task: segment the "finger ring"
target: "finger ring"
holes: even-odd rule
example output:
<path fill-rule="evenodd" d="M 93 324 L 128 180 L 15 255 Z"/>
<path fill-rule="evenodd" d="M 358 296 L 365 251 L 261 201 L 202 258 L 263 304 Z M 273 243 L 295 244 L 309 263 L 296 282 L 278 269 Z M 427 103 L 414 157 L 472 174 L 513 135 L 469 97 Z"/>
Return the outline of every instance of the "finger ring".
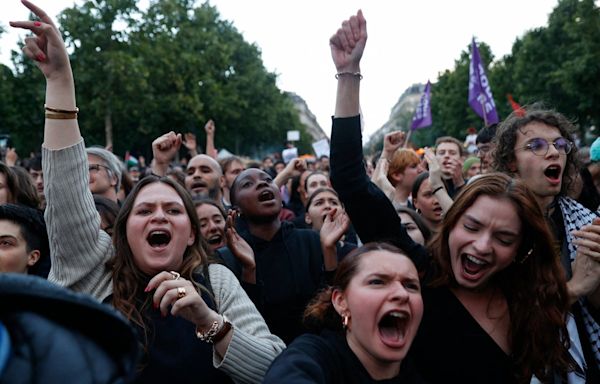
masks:
<path fill-rule="evenodd" d="M 175 271 L 169 271 L 169 273 L 173 276 L 173 280 L 178 280 L 180 277 L 180 273 L 179 273 Z"/>
<path fill-rule="evenodd" d="M 180 299 L 186 296 L 186 289 L 183 287 L 178 287 L 177 289 L 178 299 Z"/>

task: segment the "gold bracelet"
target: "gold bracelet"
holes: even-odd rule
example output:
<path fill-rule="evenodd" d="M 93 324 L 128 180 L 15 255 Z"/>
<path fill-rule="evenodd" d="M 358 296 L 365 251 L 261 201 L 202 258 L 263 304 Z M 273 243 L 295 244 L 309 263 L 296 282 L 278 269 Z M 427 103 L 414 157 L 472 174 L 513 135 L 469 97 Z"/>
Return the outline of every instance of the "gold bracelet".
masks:
<path fill-rule="evenodd" d="M 72 113 L 76 114 L 80 111 L 79 110 L 76 106 L 74 110 L 69 110 L 59 109 L 48 107 L 45 103 L 44 107 L 46 111 L 58 113 Z"/>
<path fill-rule="evenodd" d="M 54 113 L 46 112 L 45 115 L 46 119 L 58 119 L 62 120 L 77 119 L 77 113 L 72 112 L 66 113 Z"/>

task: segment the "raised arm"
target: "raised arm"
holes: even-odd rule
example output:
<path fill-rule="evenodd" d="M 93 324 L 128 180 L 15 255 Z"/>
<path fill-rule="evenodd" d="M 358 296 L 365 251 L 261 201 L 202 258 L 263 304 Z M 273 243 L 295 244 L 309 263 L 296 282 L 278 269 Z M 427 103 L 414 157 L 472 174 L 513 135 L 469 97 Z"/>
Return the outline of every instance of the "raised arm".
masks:
<path fill-rule="evenodd" d="M 206 133 L 206 155 L 207 155 L 217 160 L 217 151 L 215 145 L 215 134 L 216 128 L 213 120 L 211 119 L 206 122 L 204 129 Z"/>
<path fill-rule="evenodd" d="M 337 191 L 358 234 L 363 243 L 374 241 L 386 241 L 394 243 L 408 253 L 419 269 L 424 268 L 428 258 L 427 249 L 411 240 L 403 226 L 392 204 L 382 191 L 369 181 L 363 164 L 362 139 L 359 113 L 360 70 L 360 62 L 365 46 L 367 37 L 366 22 L 360 10 L 356 15 L 343 22 L 342 27 L 330 39 L 330 45 L 333 61 L 337 71 L 337 89 L 336 104 L 331 137 L 331 179 L 333 187 Z"/>
<path fill-rule="evenodd" d="M 49 280 L 60 285 L 68 287 L 81 292 L 90 293 L 99 299 L 105 298 L 111 292 L 110 274 L 105 265 L 113 251 L 110 237 L 100 229 L 100 218 L 95 206 L 88 184 L 88 164 L 84 146 L 77 122 L 77 112 L 73 77 L 67 53 L 59 31 L 45 12 L 26 0 L 22 0 L 23 4 L 35 14 L 39 21 L 29 21 L 11 22 L 11 26 L 31 30 L 35 36 L 26 38 L 23 53 L 34 60 L 46 78 L 46 115 L 43 150 L 44 191 L 47 203 L 45 214 L 49 238 L 52 263 Z"/>

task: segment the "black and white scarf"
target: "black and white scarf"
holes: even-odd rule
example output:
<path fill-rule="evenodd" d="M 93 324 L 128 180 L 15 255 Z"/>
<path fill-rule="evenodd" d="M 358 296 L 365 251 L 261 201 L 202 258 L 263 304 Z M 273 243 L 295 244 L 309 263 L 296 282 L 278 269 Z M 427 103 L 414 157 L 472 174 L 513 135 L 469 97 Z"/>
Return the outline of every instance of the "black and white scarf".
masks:
<path fill-rule="evenodd" d="M 586 225 L 591 224 L 592 220 L 600 215 L 591 211 L 572 199 L 565 197 L 560 197 L 558 201 L 563 217 L 567 244 L 571 262 L 573 262 L 576 256 L 576 247 L 573 243 L 574 238 L 571 232 L 579 229 Z M 596 362 L 596 366 L 600 367 L 600 324 L 597 323 L 587 308 L 587 303 L 585 298 L 580 298 L 580 303 L 583 320 L 587 332 L 587 336 L 590 341 Z M 592 362 L 588 362 L 590 365 Z"/>

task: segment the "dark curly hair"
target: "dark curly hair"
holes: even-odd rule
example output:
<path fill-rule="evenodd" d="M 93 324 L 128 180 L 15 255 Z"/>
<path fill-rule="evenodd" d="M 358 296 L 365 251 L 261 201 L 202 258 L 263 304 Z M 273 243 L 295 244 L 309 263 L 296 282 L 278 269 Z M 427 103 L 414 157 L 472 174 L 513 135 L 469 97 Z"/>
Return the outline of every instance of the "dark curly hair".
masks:
<path fill-rule="evenodd" d="M 514 112 L 505 119 L 498 127 L 495 137 L 493 141 L 496 145 L 493 157 L 493 168 L 498 171 L 515 177 L 515 172 L 511 168 L 511 164 L 515 162 L 515 147 L 517 140 L 517 131 L 519 131 L 527 125 L 533 122 L 541 123 L 557 129 L 563 137 L 573 142 L 573 134 L 576 129 L 573 123 L 563 115 L 553 110 L 546 109 L 540 104 L 534 104 L 524 108 L 518 113 Z M 571 150 L 567 157 L 560 194 L 565 196 L 576 178 L 581 165 L 580 164 L 577 147 L 573 145 Z"/>

